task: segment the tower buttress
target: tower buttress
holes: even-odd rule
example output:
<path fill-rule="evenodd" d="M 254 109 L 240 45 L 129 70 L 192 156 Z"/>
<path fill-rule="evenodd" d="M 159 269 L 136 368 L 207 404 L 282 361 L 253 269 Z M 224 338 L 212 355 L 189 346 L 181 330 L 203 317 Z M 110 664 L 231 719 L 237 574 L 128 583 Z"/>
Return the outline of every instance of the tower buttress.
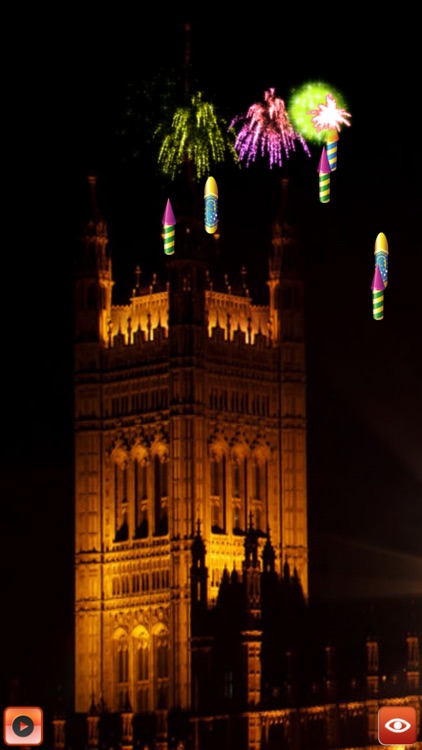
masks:
<path fill-rule="evenodd" d="M 75 340 L 76 344 L 89 343 L 107 343 L 107 325 L 111 309 L 113 281 L 112 276 L 112 268 L 108 237 L 107 226 L 98 208 L 96 192 L 96 179 L 93 175 L 89 179 L 90 201 L 89 217 L 85 224 L 81 240 L 80 254 L 77 263 L 75 277 Z"/>

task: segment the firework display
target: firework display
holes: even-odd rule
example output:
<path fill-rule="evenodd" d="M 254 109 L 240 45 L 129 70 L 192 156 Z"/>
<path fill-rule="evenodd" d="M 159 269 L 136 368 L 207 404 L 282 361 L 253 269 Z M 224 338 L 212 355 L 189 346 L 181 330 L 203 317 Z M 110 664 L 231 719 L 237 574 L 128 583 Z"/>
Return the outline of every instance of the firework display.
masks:
<path fill-rule="evenodd" d="M 155 136 L 162 139 L 158 157 L 158 163 L 163 173 L 173 179 L 182 172 L 186 163 L 190 162 L 193 166 L 193 180 L 200 181 L 209 172 L 212 164 L 223 162 L 228 154 L 237 162 L 237 154 L 227 132 L 227 123 L 217 116 L 214 106 L 210 103 L 205 101 L 201 92 L 196 92 L 190 96 L 189 104 L 177 109 L 173 117 L 169 133 L 164 131 L 164 125 L 159 125 L 155 132 Z"/>
<path fill-rule="evenodd" d="M 292 126 L 283 100 L 276 96 L 274 87 L 264 92 L 264 102 L 258 102 L 251 105 L 246 114 L 236 116 L 230 123 L 230 128 L 234 128 L 238 123 L 242 123 L 234 145 L 240 161 L 245 163 L 247 167 L 256 160 L 257 156 L 268 156 L 271 169 L 274 165 L 283 166 L 283 156 L 289 158 L 290 154 L 296 150 L 296 143 L 300 143 L 306 154 L 311 156 L 305 139 Z"/>
<path fill-rule="evenodd" d="M 326 138 L 326 130 L 337 130 L 340 123 L 351 125 L 345 118 L 350 116 L 345 109 L 345 103 L 341 94 L 328 84 L 323 82 L 309 82 L 304 84 L 299 88 L 294 90 L 288 104 L 291 121 L 298 132 L 310 142 L 323 143 Z"/>

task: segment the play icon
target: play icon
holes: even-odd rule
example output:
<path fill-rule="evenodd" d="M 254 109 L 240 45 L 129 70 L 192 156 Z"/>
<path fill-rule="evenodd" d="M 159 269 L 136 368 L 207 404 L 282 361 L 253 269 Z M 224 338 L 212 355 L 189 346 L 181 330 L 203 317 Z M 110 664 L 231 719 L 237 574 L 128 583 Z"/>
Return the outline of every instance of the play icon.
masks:
<path fill-rule="evenodd" d="M 29 716 L 23 715 L 19 715 L 13 720 L 12 725 L 12 729 L 15 735 L 19 737 L 26 738 L 32 733 L 34 728 L 34 724 L 32 720 Z"/>
<path fill-rule="evenodd" d="M 19 746 L 19 745 L 32 746 L 41 745 L 43 738 L 43 717 L 42 710 L 38 707 L 10 707 L 5 709 L 4 714 L 4 741 L 6 745 L 10 745 Z"/>

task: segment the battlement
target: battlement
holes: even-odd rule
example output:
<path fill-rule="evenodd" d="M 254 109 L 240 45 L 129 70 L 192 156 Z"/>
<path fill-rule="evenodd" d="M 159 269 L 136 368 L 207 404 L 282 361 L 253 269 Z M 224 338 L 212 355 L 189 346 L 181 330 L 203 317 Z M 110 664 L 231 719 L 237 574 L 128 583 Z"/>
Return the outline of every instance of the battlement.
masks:
<path fill-rule="evenodd" d="M 226 292 L 219 292 L 210 289 L 205 291 L 205 300 L 208 337 L 217 343 L 232 342 L 238 346 L 245 344 L 262 349 L 273 346 L 272 325 L 270 311 L 268 306 L 252 304 L 249 295 L 243 296 L 232 294 L 230 290 Z M 106 347 L 116 349 L 133 345 L 137 347 L 149 342 L 161 342 L 168 338 L 169 294 L 169 283 L 165 290 L 157 289 L 152 285 L 141 293 L 132 297 L 129 305 L 112 305 L 110 317 L 107 323 L 107 334 Z"/>

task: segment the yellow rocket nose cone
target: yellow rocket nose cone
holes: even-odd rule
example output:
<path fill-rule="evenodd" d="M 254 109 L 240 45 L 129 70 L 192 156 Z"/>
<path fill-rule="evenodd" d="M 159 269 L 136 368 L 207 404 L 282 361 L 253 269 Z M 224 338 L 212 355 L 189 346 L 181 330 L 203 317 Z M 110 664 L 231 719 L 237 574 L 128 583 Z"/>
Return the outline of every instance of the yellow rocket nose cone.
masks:
<path fill-rule="evenodd" d="M 204 197 L 212 196 L 217 197 L 218 197 L 218 189 L 216 181 L 212 176 L 209 176 L 206 182 L 204 190 Z"/>
<path fill-rule="evenodd" d="M 375 248 L 374 253 L 376 254 L 378 252 L 383 252 L 388 253 L 388 244 L 387 239 L 384 233 L 380 232 L 377 236 L 375 242 Z"/>

